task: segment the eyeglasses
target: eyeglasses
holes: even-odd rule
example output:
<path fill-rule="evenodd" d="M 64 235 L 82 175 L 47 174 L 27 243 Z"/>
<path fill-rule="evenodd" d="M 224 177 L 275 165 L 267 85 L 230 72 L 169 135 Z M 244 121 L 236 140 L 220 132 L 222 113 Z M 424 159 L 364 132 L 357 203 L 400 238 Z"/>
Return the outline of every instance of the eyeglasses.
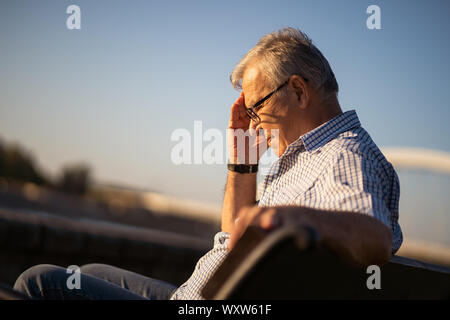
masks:
<path fill-rule="evenodd" d="M 274 94 L 286 85 L 289 81 L 289 79 L 286 81 L 273 91 L 260 100 L 251 107 L 247 108 L 246 112 L 249 118 L 255 122 L 257 124 L 261 123 L 261 118 L 258 116 L 257 111 L 261 109 L 263 107 L 262 104 L 266 101 Z M 306 83 L 309 80 L 305 78 L 304 79 Z"/>

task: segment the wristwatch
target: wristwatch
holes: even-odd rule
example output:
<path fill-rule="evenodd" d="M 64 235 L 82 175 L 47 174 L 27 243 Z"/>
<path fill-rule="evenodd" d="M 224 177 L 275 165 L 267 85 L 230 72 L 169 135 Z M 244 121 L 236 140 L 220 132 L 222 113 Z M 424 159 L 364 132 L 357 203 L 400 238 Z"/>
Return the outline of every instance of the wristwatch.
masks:
<path fill-rule="evenodd" d="M 228 170 L 231 171 L 241 173 L 256 173 L 258 170 L 258 164 L 249 165 L 243 164 L 228 164 Z"/>

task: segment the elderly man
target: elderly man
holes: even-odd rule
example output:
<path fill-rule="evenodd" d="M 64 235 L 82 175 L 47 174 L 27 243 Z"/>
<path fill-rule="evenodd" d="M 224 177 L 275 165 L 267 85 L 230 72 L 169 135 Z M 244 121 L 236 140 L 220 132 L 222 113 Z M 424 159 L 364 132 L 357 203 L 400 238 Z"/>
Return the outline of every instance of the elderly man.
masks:
<path fill-rule="evenodd" d="M 236 67 L 231 76 L 234 87 L 243 89 L 241 95 L 232 106 L 229 129 L 243 132 L 252 129 L 270 131 L 269 139 L 258 139 L 256 145 L 247 144 L 240 148 L 238 139 L 231 139 L 229 171 L 222 212 L 222 230 L 214 237 L 214 247 L 199 260 L 191 277 L 179 289 L 172 285 L 111 266 L 95 264 L 81 267 L 83 288 L 73 293 L 65 287 L 67 275 L 65 269 L 56 266 L 42 265 L 27 269 L 16 282 L 15 288 L 29 295 L 44 298 L 133 299 L 145 298 L 158 299 L 202 299 L 201 290 L 249 224 L 255 224 L 269 230 L 285 224 L 305 225 L 316 229 L 320 235 L 322 244 L 357 265 L 384 264 L 402 243 L 402 235 L 398 220 L 399 182 L 394 169 L 361 126 L 355 111 L 342 112 L 337 99 L 338 86 L 334 75 L 327 61 L 321 53 L 301 31 L 289 27 L 264 36 Z M 260 200 L 256 200 L 257 162 L 262 153 L 256 147 L 266 142 L 278 153 L 279 158 L 271 167 L 263 182 Z M 251 160 L 256 151 L 256 162 Z"/>
<path fill-rule="evenodd" d="M 231 81 L 235 88 L 242 88 L 242 93 L 231 108 L 230 130 L 263 129 L 269 131 L 278 129 L 278 135 L 269 134 L 277 140 L 268 139 L 268 144 L 276 145 L 279 158 L 271 167 L 262 184 L 262 194 L 255 207 L 257 164 L 252 164 L 250 155 L 255 153 L 248 144 L 243 150 L 237 146 L 239 139 L 231 139 L 231 158 L 222 212 L 222 231 L 215 236 L 214 248 L 199 261 L 191 278 L 174 293 L 173 299 L 201 299 L 200 292 L 207 280 L 217 268 L 248 225 L 255 224 L 267 229 L 272 229 L 284 224 L 306 225 L 315 228 L 321 236 L 322 244 L 356 265 L 383 264 L 397 251 L 402 242 L 402 235 L 398 220 L 399 182 L 396 173 L 367 133 L 361 126 L 355 111 L 342 112 L 337 98 L 338 86 L 333 72 L 324 56 L 300 30 L 287 28 L 264 36 L 237 65 L 231 76 Z M 244 158 L 246 163 L 237 163 Z"/>

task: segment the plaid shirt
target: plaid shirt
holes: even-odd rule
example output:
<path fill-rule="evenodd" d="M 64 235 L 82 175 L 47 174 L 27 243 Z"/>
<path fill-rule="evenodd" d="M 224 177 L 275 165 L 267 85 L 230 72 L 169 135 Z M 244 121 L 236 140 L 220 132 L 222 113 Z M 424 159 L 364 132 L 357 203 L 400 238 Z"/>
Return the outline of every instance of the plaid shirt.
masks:
<path fill-rule="evenodd" d="M 393 231 L 393 254 L 398 250 L 402 242 L 402 233 L 398 222 L 399 182 L 396 172 L 367 133 L 361 126 L 355 110 L 341 114 L 304 135 L 289 145 L 281 157 L 272 165 L 260 186 L 260 195 L 258 206 L 297 205 L 326 210 L 348 211 L 366 214 L 378 219 Z M 199 260 L 190 279 L 174 292 L 171 299 L 203 299 L 200 293 L 205 284 L 225 258 L 230 235 L 225 232 L 220 232 L 215 235 L 213 248 Z"/>

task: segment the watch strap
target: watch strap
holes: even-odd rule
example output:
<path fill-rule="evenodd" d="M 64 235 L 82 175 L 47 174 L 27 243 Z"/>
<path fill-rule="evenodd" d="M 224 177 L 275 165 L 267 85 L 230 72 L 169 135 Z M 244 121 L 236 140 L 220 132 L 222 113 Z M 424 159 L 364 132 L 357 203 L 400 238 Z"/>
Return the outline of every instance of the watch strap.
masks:
<path fill-rule="evenodd" d="M 256 173 L 258 170 L 258 164 L 249 165 L 245 164 L 228 164 L 228 170 L 231 171 L 241 173 Z"/>

